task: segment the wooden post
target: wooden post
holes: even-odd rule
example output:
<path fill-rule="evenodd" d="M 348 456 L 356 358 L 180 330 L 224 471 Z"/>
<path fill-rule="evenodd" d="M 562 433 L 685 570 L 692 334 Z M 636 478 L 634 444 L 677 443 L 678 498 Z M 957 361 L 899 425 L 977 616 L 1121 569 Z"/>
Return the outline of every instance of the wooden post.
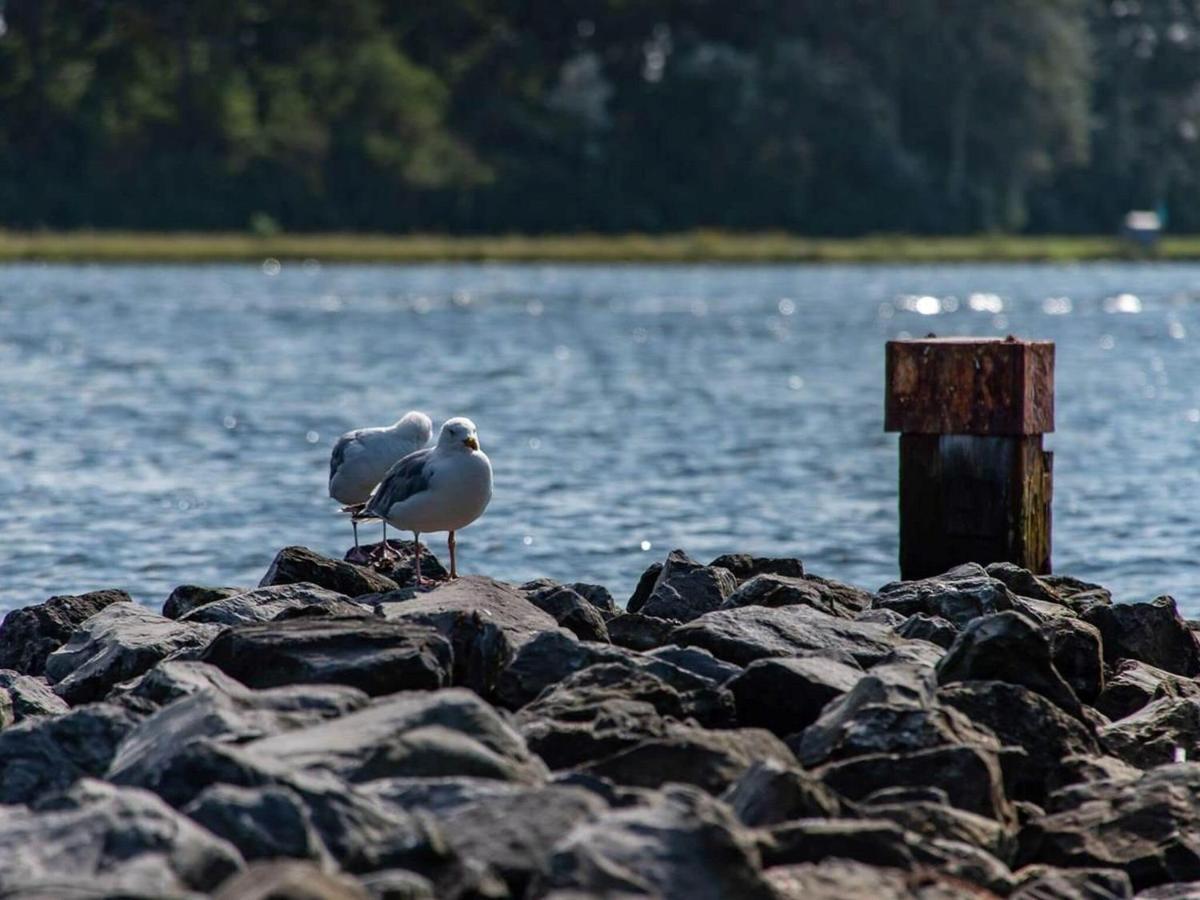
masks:
<path fill-rule="evenodd" d="M 885 431 L 900 431 L 900 576 L 906 580 L 934 576 L 962 563 L 1009 561 L 1040 574 L 1051 572 L 1052 454 L 1042 449 L 1042 434 L 1054 431 L 1054 343 L 986 338 L 932 338 L 888 342 L 886 349 L 887 385 Z"/>

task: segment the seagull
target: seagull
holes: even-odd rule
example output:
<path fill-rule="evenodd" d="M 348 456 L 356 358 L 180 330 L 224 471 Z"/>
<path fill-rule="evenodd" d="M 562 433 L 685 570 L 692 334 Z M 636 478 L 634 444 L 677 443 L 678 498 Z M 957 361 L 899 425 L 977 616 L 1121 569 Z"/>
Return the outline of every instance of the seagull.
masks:
<path fill-rule="evenodd" d="M 459 417 L 444 422 L 435 446 L 411 453 L 395 464 L 375 489 L 356 518 L 378 517 L 400 529 L 413 531 L 416 585 L 424 584 L 420 571 L 420 533 L 447 531 L 451 579 L 457 578 L 455 532 L 475 521 L 485 510 L 492 496 L 492 471 L 490 461 L 480 448 L 476 427 L 470 419 Z"/>
<path fill-rule="evenodd" d="M 334 445 L 330 461 L 329 496 L 343 505 L 342 512 L 358 513 L 375 488 L 396 462 L 427 445 L 432 433 L 432 421 L 425 413 L 411 410 L 392 426 L 357 429 L 343 434 Z M 354 515 L 351 520 L 354 533 L 355 551 L 359 550 L 357 523 L 364 516 Z M 383 525 L 383 548 L 386 553 L 386 520 Z"/>

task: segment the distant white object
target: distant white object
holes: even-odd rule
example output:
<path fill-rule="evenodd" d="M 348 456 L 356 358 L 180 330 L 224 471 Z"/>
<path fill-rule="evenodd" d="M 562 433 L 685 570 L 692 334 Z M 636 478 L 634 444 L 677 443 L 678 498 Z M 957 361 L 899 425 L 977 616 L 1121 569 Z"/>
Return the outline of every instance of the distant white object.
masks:
<path fill-rule="evenodd" d="M 470 419 L 460 417 L 448 420 L 442 427 L 435 447 L 412 453 L 394 465 L 372 494 L 358 517 L 380 517 L 397 528 L 414 532 L 415 581 L 421 585 L 419 541 L 420 533 L 448 531 L 451 578 L 457 578 L 455 532 L 475 521 L 485 510 L 492 496 L 492 472 L 490 461 L 480 448 L 476 427 Z"/>
<path fill-rule="evenodd" d="M 1185 747 L 1176 746 L 1174 749 L 1174 762 L 1178 763 L 1187 762 L 1187 751 Z"/>
<path fill-rule="evenodd" d="M 1122 232 L 1126 238 L 1141 244 L 1146 247 L 1153 246 L 1161 235 L 1164 225 L 1162 214 L 1157 211 L 1149 210 L 1137 210 L 1128 212 L 1124 218 Z"/>
<path fill-rule="evenodd" d="M 375 488 L 396 462 L 427 445 L 432 434 L 432 421 L 425 413 L 411 410 L 392 426 L 357 429 L 342 435 L 334 445 L 330 460 L 329 495 L 346 507 L 357 507 L 366 502 Z M 352 524 L 356 549 L 358 547 L 357 518 L 353 518 Z M 383 535 L 386 542 L 386 522 Z"/>

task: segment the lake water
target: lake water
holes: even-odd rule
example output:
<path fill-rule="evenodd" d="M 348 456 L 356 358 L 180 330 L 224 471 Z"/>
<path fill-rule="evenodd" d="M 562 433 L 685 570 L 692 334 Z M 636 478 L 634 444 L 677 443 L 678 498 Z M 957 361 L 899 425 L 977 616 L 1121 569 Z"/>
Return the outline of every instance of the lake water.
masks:
<path fill-rule="evenodd" d="M 328 455 L 335 437 L 351 427 L 388 423 L 410 408 L 474 418 L 495 469 L 495 498 L 486 516 L 459 536 L 462 569 L 517 581 L 539 576 L 601 582 L 623 600 L 646 565 L 677 545 L 703 560 L 729 550 L 800 556 L 811 571 L 873 588 L 897 576 L 897 441 L 882 431 L 884 341 L 901 335 L 1017 335 L 1057 341 L 1057 433 L 1047 438 L 1055 456 L 1054 569 L 1100 582 L 1131 601 L 1169 591 L 1193 614 L 1200 614 L 1200 267 L 1191 265 L 864 267 L 323 266 L 310 264 L 162 267 L 15 265 L 0 270 L 0 609 L 41 601 L 51 594 L 117 586 L 156 606 L 177 583 L 255 585 L 278 547 L 298 543 L 340 556 L 351 532 L 326 495 Z"/>

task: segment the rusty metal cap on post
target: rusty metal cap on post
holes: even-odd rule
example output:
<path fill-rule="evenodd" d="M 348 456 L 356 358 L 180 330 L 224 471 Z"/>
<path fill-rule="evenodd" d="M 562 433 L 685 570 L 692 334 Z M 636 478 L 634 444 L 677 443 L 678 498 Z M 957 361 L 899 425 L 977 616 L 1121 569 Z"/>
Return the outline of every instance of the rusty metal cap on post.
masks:
<path fill-rule="evenodd" d="M 885 413 L 885 430 L 916 434 L 1030 435 L 1054 431 L 1054 343 L 1049 341 L 1027 341 L 1014 338 L 930 338 L 889 341 L 886 346 L 887 391 Z"/>

